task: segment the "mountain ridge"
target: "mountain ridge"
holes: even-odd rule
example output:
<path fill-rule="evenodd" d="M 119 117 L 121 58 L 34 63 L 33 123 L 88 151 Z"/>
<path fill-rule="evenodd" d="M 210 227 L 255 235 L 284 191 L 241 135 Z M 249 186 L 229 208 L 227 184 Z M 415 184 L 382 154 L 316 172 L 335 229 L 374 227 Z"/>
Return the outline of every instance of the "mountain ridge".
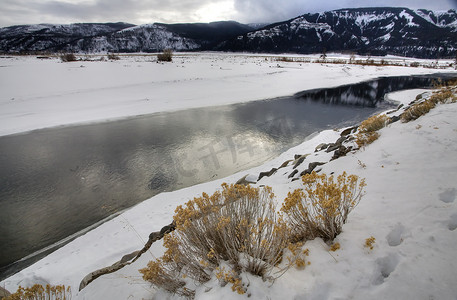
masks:
<path fill-rule="evenodd" d="M 199 51 L 206 50 L 244 52 L 283 53 L 298 53 L 302 54 L 321 53 L 328 51 L 376 55 L 390 54 L 413 57 L 432 58 L 454 57 L 457 50 L 457 14 L 456 10 L 440 11 L 433 11 L 425 9 L 414 10 L 401 7 L 372 7 L 370 8 L 349 8 L 317 13 L 309 13 L 287 20 L 271 24 L 242 24 L 235 21 L 225 21 L 206 23 L 180 23 L 172 24 L 158 23 L 138 25 L 120 22 L 116 23 L 78 23 L 66 25 L 49 24 L 21 25 L 0 28 L 0 51 L 8 53 L 34 52 L 38 51 L 92 53 L 103 52 L 156 52 L 168 48 L 178 51 Z"/>
<path fill-rule="evenodd" d="M 225 51 L 269 52 L 274 53 L 291 52 L 308 54 L 329 51 L 344 51 L 365 54 L 381 55 L 392 54 L 407 56 L 435 58 L 438 56 L 443 57 L 452 57 L 457 48 L 457 13 L 454 9 L 446 12 L 435 12 L 423 9 L 413 10 L 406 8 L 393 8 L 386 7 L 378 8 L 343 9 L 320 13 L 310 14 L 305 14 L 289 20 L 271 24 L 259 30 L 245 34 L 224 42 L 219 45 L 217 49 Z"/>

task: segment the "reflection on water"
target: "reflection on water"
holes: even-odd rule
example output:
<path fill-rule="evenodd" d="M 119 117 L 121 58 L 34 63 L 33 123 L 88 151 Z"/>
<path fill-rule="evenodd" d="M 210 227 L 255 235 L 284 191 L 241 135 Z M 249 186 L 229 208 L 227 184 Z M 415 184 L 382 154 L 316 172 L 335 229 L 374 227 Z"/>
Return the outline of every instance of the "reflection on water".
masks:
<path fill-rule="evenodd" d="M 384 77 L 374 81 L 369 81 L 351 85 L 347 85 L 328 89 L 310 90 L 298 93 L 296 96 L 304 99 L 331 104 L 350 104 L 364 106 L 375 107 L 383 98 L 385 94 L 394 91 L 418 88 L 431 86 L 438 78 L 452 78 L 452 75 L 444 74 L 432 76 Z"/>
<path fill-rule="evenodd" d="M 4 277 L 35 260 L 38 256 L 15 265 L 7 265 L 81 230 L 120 210 L 130 207 L 158 193 L 177 189 L 229 175 L 257 165 L 300 143 L 310 134 L 316 131 L 350 124 L 362 120 L 381 108 L 374 106 L 391 87 L 383 82 L 365 84 L 360 87 L 349 86 L 344 89 L 319 90 L 292 97 L 227 106 L 197 109 L 139 117 L 120 121 L 89 125 L 41 130 L 21 135 L 0 137 L 0 266 L 3 266 L 0 277 Z M 362 106 L 330 105 L 324 103 L 360 103 L 362 98 L 367 99 Z M 336 101 L 338 93 L 344 95 L 341 101 Z M 303 98 L 316 100 L 320 101 L 302 101 Z M 420 78 L 419 85 L 427 85 Z"/>

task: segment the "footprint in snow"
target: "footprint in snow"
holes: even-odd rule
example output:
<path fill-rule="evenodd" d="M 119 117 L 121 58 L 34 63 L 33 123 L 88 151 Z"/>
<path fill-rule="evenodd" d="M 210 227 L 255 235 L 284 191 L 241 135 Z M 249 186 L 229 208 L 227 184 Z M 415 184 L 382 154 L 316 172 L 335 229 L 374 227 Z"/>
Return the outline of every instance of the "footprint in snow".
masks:
<path fill-rule="evenodd" d="M 449 188 L 445 190 L 446 191 L 440 193 L 439 196 L 439 200 L 446 203 L 450 203 L 454 202 L 457 196 L 457 190 L 454 188 Z"/>
<path fill-rule="evenodd" d="M 454 214 L 450 216 L 450 220 L 447 223 L 448 229 L 451 231 L 455 230 L 457 227 L 457 214 Z"/>
<path fill-rule="evenodd" d="M 406 229 L 401 223 L 397 223 L 394 227 L 386 237 L 387 243 L 388 241 L 389 246 L 397 246 L 401 244 L 405 238 L 410 236 L 409 232 Z"/>
<path fill-rule="evenodd" d="M 373 277 L 373 281 L 372 281 L 374 285 L 379 285 L 383 284 L 385 280 L 389 277 L 392 272 L 394 272 L 399 262 L 399 258 L 398 254 L 392 253 L 391 253 L 387 255 L 387 256 L 376 259 L 376 262 L 377 266 L 375 270 L 375 273 Z"/>

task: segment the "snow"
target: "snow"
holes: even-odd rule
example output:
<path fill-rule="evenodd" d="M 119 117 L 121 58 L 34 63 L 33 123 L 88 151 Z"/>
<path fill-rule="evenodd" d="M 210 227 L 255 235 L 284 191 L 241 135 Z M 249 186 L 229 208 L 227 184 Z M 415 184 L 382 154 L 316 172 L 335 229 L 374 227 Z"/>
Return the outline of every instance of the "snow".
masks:
<path fill-rule="evenodd" d="M 392 32 L 393 27 L 394 29 L 395 23 L 396 22 L 392 22 L 387 25 L 379 28 L 385 30 L 389 32 Z"/>
<path fill-rule="evenodd" d="M 371 22 L 379 20 L 380 16 L 373 14 L 362 14 L 358 15 L 355 21 L 356 24 L 360 26 L 358 27 L 363 27 L 370 23 Z"/>
<path fill-rule="evenodd" d="M 434 11 L 420 10 L 422 9 L 414 11 L 416 12 L 416 13 L 428 22 L 434 25 L 441 27 L 453 27 L 456 31 L 457 29 L 457 19 L 450 23 L 447 23 L 445 19 L 448 17 L 452 20 L 455 15 L 455 11 Z M 432 17 L 433 16 L 437 21 L 433 20 Z"/>
<path fill-rule="evenodd" d="M 306 20 L 304 16 L 299 18 L 295 19 L 290 23 L 290 29 L 294 31 L 311 29 L 322 30 L 326 30 L 331 32 L 331 26 L 326 23 L 321 23 L 315 22 L 317 23 L 311 23 Z"/>
<path fill-rule="evenodd" d="M 407 26 L 414 27 L 419 27 L 419 25 L 413 22 L 413 16 L 412 16 L 404 10 L 400 13 L 399 17 L 400 16 L 402 18 L 406 19 L 408 22 Z"/>
<path fill-rule="evenodd" d="M 379 139 L 364 149 L 330 162 L 320 167 L 326 173 L 345 171 L 367 179 L 366 194 L 352 213 L 337 240 L 342 248 L 334 253 L 320 238 L 306 243 L 311 264 L 303 270 L 291 269 L 273 283 L 243 273 L 243 280 L 250 283 L 249 290 L 252 299 L 454 299 L 456 294 L 457 260 L 455 253 L 457 246 L 457 211 L 456 190 L 457 162 L 454 157 L 457 150 L 457 104 L 439 105 L 428 114 L 411 123 L 396 122 L 381 130 Z M 283 68 L 275 68 L 278 62 L 265 62 L 265 57 L 206 54 L 176 57 L 173 64 L 153 64 L 142 58 L 132 56 L 117 62 L 82 62 L 67 64 L 26 58 L 1 60 L 0 76 L 2 109 L 0 115 L 2 135 L 43 127 L 115 118 L 156 111 L 232 103 L 290 94 L 307 88 L 340 85 L 385 75 L 415 74 L 431 72 L 420 68 L 369 67 L 315 64 L 280 63 Z M 312 161 L 329 161 L 332 154 L 313 151 L 318 144 L 333 142 L 340 136 L 340 131 L 326 130 L 261 166 L 219 180 L 156 196 L 135 206 L 117 217 L 80 237 L 31 266 L 1 282 L 0 286 L 14 292 L 18 285 L 29 286 L 34 283 L 64 284 L 72 287 L 73 299 L 176 299 L 162 290 L 157 290 L 142 280 L 138 269 L 145 267 L 148 261 L 160 256 L 164 250 L 161 242 L 157 242 L 136 262 L 114 273 L 100 277 L 78 293 L 79 282 L 89 273 L 112 264 L 126 254 L 142 248 L 149 234 L 170 223 L 175 207 L 204 192 L 211 194 L 224 182 L 234 182 L 245 175 L 251 180 L 260 172 L 276 167 L 297 154 L 311 153 L 299 167 L 300 173 Z M 287 177 L 293 166 L 287 166 L 270 177 L 264 178 L 255 185 L 271 185 L 279 202 L 288 192 L 300 187 L 300 181 L 291 182 Z M 246 299 L 213 280 L 197 289 L 197 299 Z M 390 93 L 387 100 L 407 104 L 426 89 Z M 365 239 L 372 236 L 376 239 L 373 251 L 364 247 Z M 38 70 L 47 75 L 39 77 L 32 73 Z M 6 73 L 13 77 L 8 80 Z"/>
<path fill-rule="evenodd" d="M 372 22 L 388 19 L 394 15 L 393 13 L 387 13 L 385 12 L 381 14 L 371 13 L 356 13 L 355 15 L 355 22 L 359 27 L 363 28 L 367 26 Z M 346 11 L 346 16 L 344 17 L 350 18 L 354 18 L 354 16 L 351 14 L 348 15 Z"/>
<path fill-rule="evenodd" d="M 264 55 L 202 54 L 184 54 L 176 54 L 172 64 L 156 64 L 154 56 L 122 56 L 122 60 L 105 62 L 81 61 L 69 63 L 61 63 L 59 59 L 47 60 L 40 60 L 33 57 L 24 57 L 0 58 L 0 136 L 49 127 L 103 121 L 159 112 L 251 101 L 290 95 L 303 90 L 354 83 L 382 76 L 417 74 L 452 70 L 430 70 L 421 68 L 344 66 L 328 64 L 309 64 L 287 63 L 275 61 L 279 56 Z M 308 59 L 316 59 L 315 55 Z M 332 60 L 332 54 L 327 59 Z M 338 59 L 342 55 L 335 55 Z M 100 57 L 89 57 L 95 59 Z"/>
<path fill-rule="evenodd" d="M 431 18 L 430 14 L 434 15 L 433 12 L 427 11 L 426 11 L 427 13 L 423 12 L 425 11 L 420 10 L 416 10 L 415 12 L 424 19 L 428 22 L 439 26 L 435 21 Z"/>
<path fill-rule="evenodd" d="M 391 38 L 391 34 L 389 33 L 386 34 L 376 39 L 376 41 L 385 42 L 386 42 Z"/>

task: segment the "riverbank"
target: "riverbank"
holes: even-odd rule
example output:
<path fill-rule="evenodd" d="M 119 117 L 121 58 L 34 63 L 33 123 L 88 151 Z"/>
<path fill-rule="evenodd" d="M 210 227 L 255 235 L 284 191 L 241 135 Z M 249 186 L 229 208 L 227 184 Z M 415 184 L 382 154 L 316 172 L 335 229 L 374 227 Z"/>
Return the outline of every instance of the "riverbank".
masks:
<path fill-rule="evenodd" d="M 344 298 L 362 299 L 363 292 L 388 289 L 384 283 L 397 276 L 410 276 L 400 262 L 409 263 L 411 259 L 406 251 L 413 253 L 414 261 L 421 260 L 421 256 L 433 256 L 436 242 L 452 243 L 449 234 L 456 234 L 452 230 L 455 219 L 451 198 L 455 193 L 451 179 L 456 176 L 451 153 L 455 153 L 455 123 L 451 117 L 455 112 L 455 105 L 443 105 L 433 120 L 425 116 L 426 123 L 402 124 L 398 122 L 383 130 L 380 139 L 363 151 L 329 163 L 320 168 L 327 173 L 345 171 L 368 178 L 367 194 L 354 212 L 339 239 L 342 249 L 335 254 L 325 251 L 325 244 L 315 241 L 309 245 L 311 266 L 301 272 L 293 270 L 277 280 L 274 286 L 267 290 L 273 300 L 278 295 L 321 297 L 337 297 L 340 290 Z M 1 118 L 3 135 L 50 126 L 89 122 L 107 119 L 127 116 L 132 111 L 136 114 L 147 107 L 123 100 L 131 92 L 155 95 L 155 90 L 150 90 L 137 81 L 137 91 L 133 91 L 134 85 L 124 87 L 117 76 L 135 76 L 127 80 L 144 80 L 135 72 L 120 72 L 137 64 L 137 68 L 151 67 L 160 82 L 158 91 L 166 87 L 178 93 L 158 92 L 160 96 L 147 108 L 173 109 L 186 90 L 189 94 L 184 96 L 183 109 L 189 104 L 200 106 L 226 104 L 241 95 L 240 101 L 256 100 L 258 95 L 282 95 L 317 86 L 337 85 L 365 80 L 371 77 L 391 75 L 425 74 L 435 70 L 401 67 L 337 66 L 292 63 L 257 66 L 259 58 L 236 59 L 233 77 L 225 77 L 202 56 L 191 63 L 193 68 L 187 77 L 173 70 L 178 67 L 176 63 L 159 67 L 164 68 L 179 80 L 175 82 L 160 79 L 156 65 L 144 60 L 134 61 L 128 68 L 126 62 L 117 64 L 87 62 L 94 70 L 72 77 L 82 81 L 72 88 L 66 79 L 78 66 L 52 61 L 47 64 L 31 64 L 49 71 L 54 67 L 66 75 L 55 82 L 66 82 L 61 86 L 57 85 L 52 97 L 52 85 L 43 79 L 43 85 L 21 90 L 18 85 L 2 86 L 2 105 Z M 276 159 L 256 168 L 216 181 L 169 193 L 163 193 L 140 204 L 116 218 L 79 238 L 28 268 L 0 283 L 13 292 L 18 285 L 29 286 L 35 283 L 65 284 L 72 287 L 73 299 L 113 299 L 166 297 L 142 280 L 138 270 L 163 252 L 162 243 L 157 243 L 135 263 L 115 273 L 100 277 L 78 294 L 79 282 L 89 273 L 118 261 L 124 255 L 142 248 L 149 234 L 170 223 L 175 207 L 204 192 L 211 194 L 224 182 L 235 182 L 248 173 L 254 179 L 260 172 L 269 171 L 298 154 L 314 153 L 315 147 L 322 143 L 332 143 L 339 138 L 340 132 L 330 130 L 321 133 L 301 145 L 291 149 Z M 259 181 L 259 185 L 272 185 L 279 202 L 298 185 L 299 181 L 290 182 L 290 166 Z M 450 262 L 441 275 L 437 268 L 431 279 L 443 281 L 447 291 L 454 292 L 444 277 L 456 278 L 449 266 L 455 266 L 446 247 L 442 255 Z M 95 69 L 104 74 L 113 66 L 113 81 L 123 92 L 119 94 L 105 81 L 98 89 L 99 82 L 88 82 L 96 76 Z M 235 296 L 231 291 L 214 285 L 209 293 L 199 292 L 199 297 L 220 297 L 230 299 Z M 376 238 L 375 254 L 367 257 L 360 256 L 364 253 L 363 241 L 372 235 Z M 391 97 L 409 103 L 420 91 L 395 93 Z M 423 194 L 442 202 L 419 202 L 419 209 L 411 202 Z M 427 207 L 439 208 L 432 219 L 412 222 L 429 211 Z M 198 88 L 210 86 L 216 72 L 221 90 L 211 87 L 208 94 Z M 258 294 L 265 286 L 251 277 L 256 297 L 263 297 Z M 418 246 L 423 239 L 428 243 L 425 252 L 414 252 L 413 245 Z M 3 98 L 9 92 L 23 94 L 19 101 Z M 396 246 L 390 246 L 387 234 L 403 242 Z M 348 280 L 334 275 L 327 278 L 329 270 L 348 275 Z M 234 66 L 228 55 L 223 60 L 225 67 Z M 30 70 L 26 58 L 20 64 L 23 71 Z M 246 98 L 238 93 L 238 86 L 253 98 Z M 330 154 L 321 153 L 319 160 L 330 160 Z M 306 159 L 299 168 L 301 173 L 310 161 Z M 23 83 L 31 83 L 33 75 L 27 75 Z M 394 203 L 402 203 L 402 199 L 409 200 L 399 209 Z M 277 68 L 279 73 L 269 74 L 266 70 Z M 413 234 L 419 238 L 402 243 Z M 194 92 L 202 99 L 190 99 Z M 107 93 L 96 102 L 98 93 Z M 447 228 L 450 232 L 446 235 L 439 230 Z M 215 98 L 216 94 L 235 96 Z M 415 220 L 403 222 L 402 216 Z M 438 299 L 448 294 L 435 294 Z M 67 96 L 76 101 L 67 103 Z M 417 233 L 418 227 L 427 234 Z M 425 172 L 434 179 L 428 181 Z M 363 258 L 359 263 L 353 256 Z M 394 216 L 389 216 L 390 211 L 395 211 Z M 430 267 L 421 262 L 424 269 Z M 34 91 L 35 95 L 24 95 Z M 123 110 L 127 106 L 136 108 Z M 441 125 L 432 126 L 436 121 Z M 350 273 L 355 268 L 358 273 Z M 361 281 L 361 286 L 353 285 Z"/>
<path fill-rule="evenodd" d="M 454 158 L 457 148 L 457 103 L 439 105 L 429 113 L 410 123 L 396 122 L 381 130 L 379 139 L 365 148 L 320 166 L 321 172 L 338 174 L 344 171 L 367 179 L 366 193 L 336 240 L 342 248 L 335 252 L 329 252 L 329 248 L 320 238 L 307 243 L 305 247 L 311 251 L 308 260 L 312 263 L 303 270 L 291 269 L 271 285 L 249 276 L 251 284 L 249 289 L 255 299 L 267 297 L 274 299 L 281 297 L 334 298 L 338 297 L 355 299 L 384 298 L 418 299 L 422 298 L 451 299 L 457 292 L 453 280 L 457 275 L 457 261 L 453 252 L 457 245 L 456 232 L 457 222 L 456 189 L 457 163 Z M 147 262 L 164 252 L 160 242 L 154 244 L 139 260 L 117 272 L 100 277 L 78 293 L 77 289 L 82 278 L 90 272 L 113 263 L 125 254 L 141 249 L 150 232 L 158 230 L 170 222 L 175 207 L 204 192 L 210 194 L 219 188 L 222 182 L 234 182 L 246 174 L 253 179 L 261 172 L 274 168 L 298 154 L 311 154 L 297 167 L 300 172 L 307 168 L 310 161 L 329 161 L 332 155 L 324 151 L 314 152 L 317 144 L 333 142 L 340 137 L 341 131 L 327 130 L 260 167 L 219 180 L 156 196 L 134 207 L 120 216 L 79 238 L 30 267 L 0 283 L 10 290 L 36 283 L 64 284 L 72 287 L 73 299 L 120 299 L 163 298 L 168 296 L 143 281 L 137 270 L 145 266 Z M 300 180 L 293 181 L 287 176 L 294 170 L 291 165 L 281 169 L 271 176 L 262 178 L 256 185 L 271 185 L 279 202 L 288 192 L 300 187 Z M 222 288 L 212 280 L 208 285 L 197 290 L 197 299 L 233 299 L 240 296 L 232 292 L 229 287 Z M 389 99 L 407 104 L 424 90 L 390 93 Z M 373 235 L 375 239 L 373 250 L 364 247 L 365 240 Z"/>
<path fill-rule="evenodd" d="M 155 63 L 155 56 L 141 55 L 123 55 L 120 60 L 110 61 L 80 61 L 64 63 L 56 57 L 52 59 L 40 59 L 34 56 L 0 57 L 0 136 L 57 126 L 91 123 L 118 119 L 159 112 L 181 110 L 192 108 L 214 106 L 275 98 L 294 94 L 303 90 L 332 87 L 360 82 L 384 76 L 393 76 L 427 74 L 443 72 L 454 72 L 454 68 L 434 69 L 418 67 L 312 63 L 302 63 L 300 59 L 316 60 L 319 56 L 293 56 L 297 61 L 278 61 L 282 56 L 219 53 L 178 53 L 172 63 Z M 394 57 L 384 59 L 409 64 L 414 60 Z M 434 60 L 421 60 L 421 64 L 433 66 Z M 329 54 L 328 60 L 335 60 L 342 56 Z M 444 60 L 439 62 L 443 67 L 453 62 Z"/>

